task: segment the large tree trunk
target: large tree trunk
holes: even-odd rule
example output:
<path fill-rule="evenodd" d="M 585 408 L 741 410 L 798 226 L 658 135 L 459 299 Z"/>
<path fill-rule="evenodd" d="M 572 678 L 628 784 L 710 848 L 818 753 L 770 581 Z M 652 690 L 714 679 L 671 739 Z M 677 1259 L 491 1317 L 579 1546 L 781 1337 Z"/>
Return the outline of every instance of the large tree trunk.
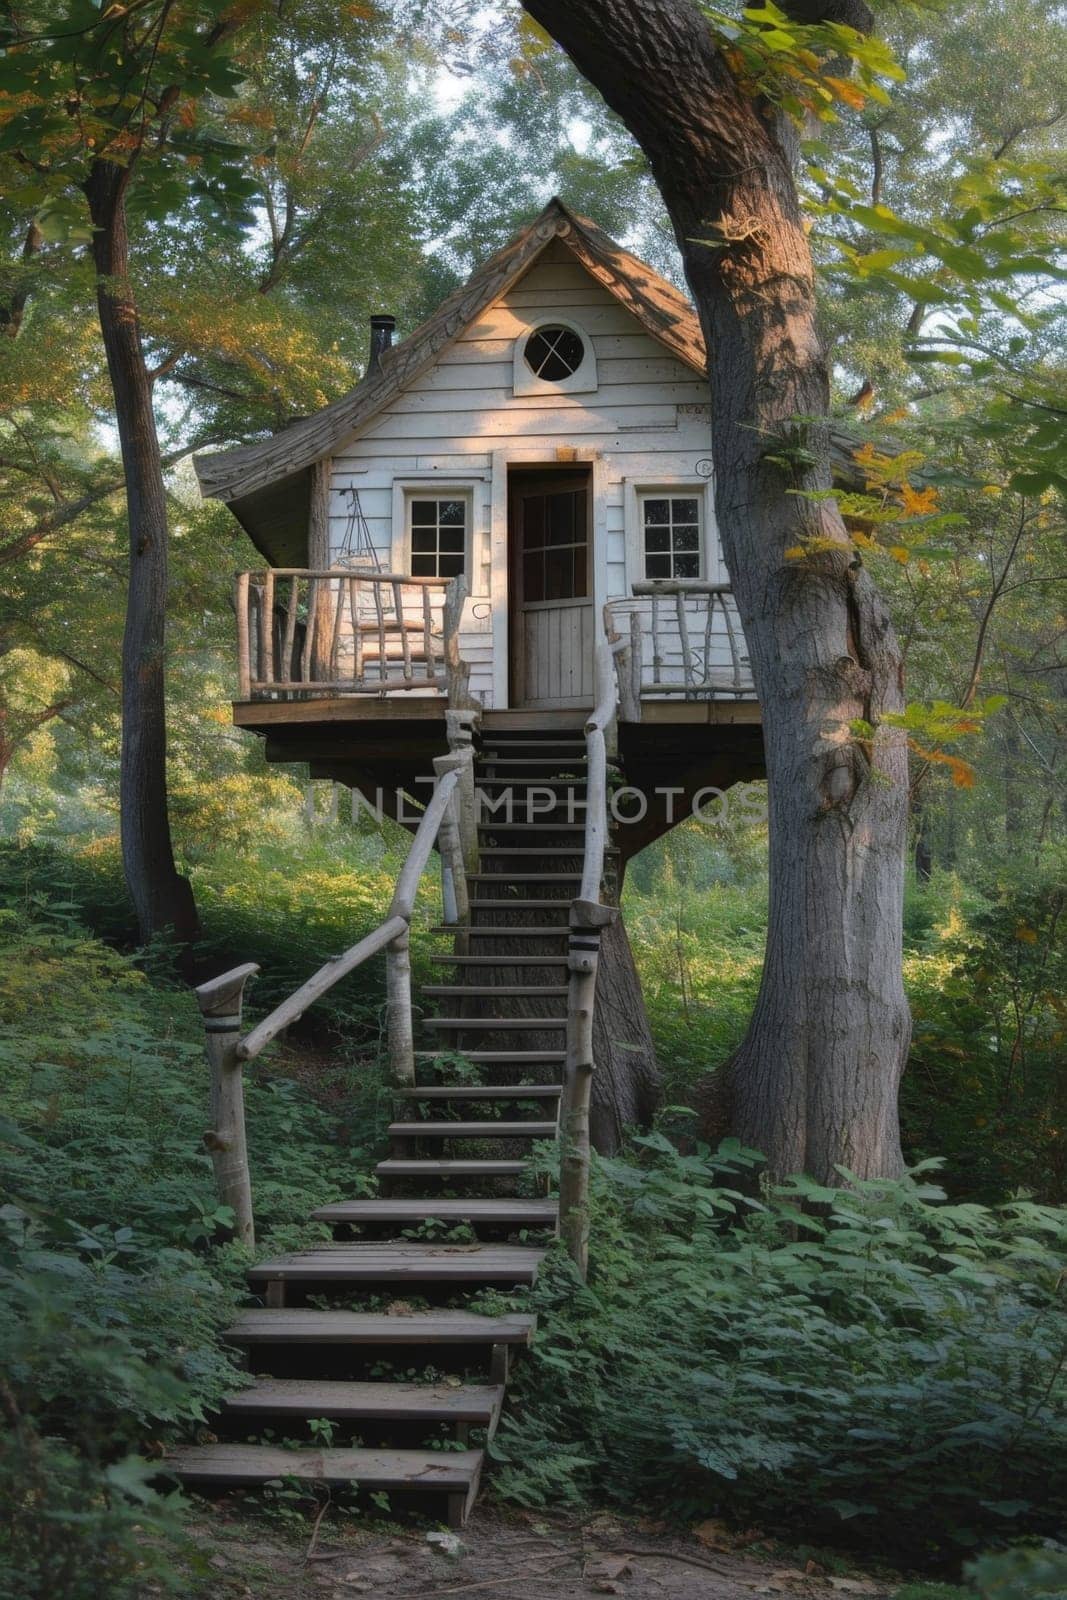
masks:
<path fill-rule="evenodd" d="M 590 1113 L 590 1140 L 600 1154 L 613 1154 L 618 1148 L 628 1127 L 647 1127 L 660 1101 L 661 1083 L 641 986 L 622 916 L 602 929 L 596 988 L 593 1029 L 593 1056 L 596 1066 L 592 1079 Z"/>
<path fill-rule="evenodd" d="M 143 355 L 136 307 L 128 276 L 128 243 L 125 202 L 130 169 L 108 161 L 96 162 L 85 185 L 92 223 L 99 319 L 112 387 L 125 477 L 129 532 L 129 578 L 122 661 L 122 743 L 120 789 L 121 838 L 125 874 L 143 940 L 169 927 L 185 942 L 197 936 L 198 922 L 190 884 L 176 871 L 169 825 L 166 776 L 165 656 L 168 544 L 166 501 L 150 383 Z"/>
<path fill-rule="evenodd" d="M 796 492 L 829 488 L 827 358 L 816 328 L 814 274 L 787 149 L 776 138 L 774 114 L 742 94 L 693 0 L 524 0 L 525 9 L 553 35 L 621 117 L 645 151 L 672 219 L 709 350 L 717 518 L 726 560 L 747 638 L 762 710 L 770 797 L 770 917 L 763 982 L 749 1029 L 732 1065 L 733 1123 L 742 1140 L 763 1150 L 775 1175 L 803 1169 L 834 1183 L 838 1163 L 863 1176 L 898 1174 L 902 1165 L 895 1099 L 911 1031 L 901 972 L 903 863 L 907 809 L 906 751 L 901 733 L 877 724 L 903 704 L 901 657 L 888 615 L 832 501 L 813 501 Z M 853 737 L 856 718 L 876 726 L 870 743 Z M 809 537 L 818 542 L 803 559 L 793 554 Z"/>

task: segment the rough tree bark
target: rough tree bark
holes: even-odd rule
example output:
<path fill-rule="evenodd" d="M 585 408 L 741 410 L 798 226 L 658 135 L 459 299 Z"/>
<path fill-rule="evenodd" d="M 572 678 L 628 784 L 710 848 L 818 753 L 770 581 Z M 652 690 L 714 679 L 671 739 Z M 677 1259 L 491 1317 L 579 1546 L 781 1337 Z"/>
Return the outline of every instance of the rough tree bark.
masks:
<path fill-rule="evenodd" d="M 122 661 L 122 743 L 120 785 L 121 836 L 124 871 L 143 939 L 170 927 L 183 942 L 195 938 L 199 928 L 190 883 L 176 871 L 169 824 L 166 773 L 166 727 L 164 690 L 168 547 L 167 509 L 149 374 L 144 359 L 137 311 L 128 275 L 128 241 L 125 200 L 132 167 L 101 159 L 95 163 L 84 186 L 92 221 L 98 314 L 113 394 L 125 478 L 129 533 L 129 578 Z"/>
<path fill-rule="evenodd" d="M 597 1066 L 592 1078 L 590 1113 L 590 1141 L 600 1154 L 615 1153 L 628 1127 L 647 1127 L 659 1103 L 661 1082 L 639 977 L 622 916 L 602 929 L 593 1025 L 593 1057 Z"/>
<path fill-rule="evenodd" d="M 770 803 L 770 916 L 763 981 L 748 1032 L 732 1064 L 732 1126 L 744 1141 L 764 1151 L 775 1174 L 803 1170 L 834 1183 L 839 1162 L 862 1176 L 895 1175 L 901 1170 L 896 1094 L 911 1031 L 901 974 L 903 859 L 907 817 L 906 752 L 901 734 L 877 724 L 903 704 L 902 660 L 888 614 L 831 501 L 811 501 L 794 492 L 829 488 L 827 355 L 817 332 L 813 265 L 799 209 L 788 144 L 772 111 L 741 92 L 694 0 L 524 0 L 525 9 L 552 35 L 628 126 L 648 158 L 672 221 L 709 349 L 717 519 L 762 702 Z M 839 0 L 833 15 L 864 28 L 871 21 L 862 0 Z M 849 727 L 859 717 L 877 727 L 872 743 L 857 742 Z M 786 554 L 813 536 L 816 552 L 800 560 Z M 806 21 L 828 11 L 804 0 Z"/>

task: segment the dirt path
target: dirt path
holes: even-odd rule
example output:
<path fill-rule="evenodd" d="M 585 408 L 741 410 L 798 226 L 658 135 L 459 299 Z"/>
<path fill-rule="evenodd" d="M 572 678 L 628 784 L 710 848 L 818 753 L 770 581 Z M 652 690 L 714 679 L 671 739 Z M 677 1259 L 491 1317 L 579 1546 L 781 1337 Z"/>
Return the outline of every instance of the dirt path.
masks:
<path fill-rule="evenodd" d="M 815 1561 L 768 1555 L 766 1545 L 735 1539 L 711 1521 L 692 1531 L 666 1531 L 661 1524 L 621 1522 L 606 1514 L 583 1521 L 479 1510 L 461 1535 L 444 1535 L 445 1549 L 424 1531 L 384 1533 L 357 1523 L 322 1523 L 310 1551 L 243 1519 L 229 1519 L 221 1509 L 195 1528 L 200 1549 L 211 1550 L 212 1592 L 224 1600 L 349 1600 L 362 1596 L 382 1600 L 553 1600 L 609 1594 L 636 1600 L 751 1600 L 755 1596 L 816 1600 L 888 1600 L 894 1588 L 868 1577 L 831 1572 Z"/>

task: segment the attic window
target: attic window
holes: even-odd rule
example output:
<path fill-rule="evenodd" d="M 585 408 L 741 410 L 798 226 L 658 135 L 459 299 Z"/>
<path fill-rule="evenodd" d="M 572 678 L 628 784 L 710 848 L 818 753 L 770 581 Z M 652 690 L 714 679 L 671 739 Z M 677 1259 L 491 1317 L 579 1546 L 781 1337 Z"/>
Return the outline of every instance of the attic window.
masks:
<path fill-rule="evenodd" d="M 597 367 L 592 342 L 578 325 L 569 321 L 547 320 L 519 335 L 514 347 L 514 393 L 518 395 L 591 392 L 597 389 Z"/>
<path fill-rule="evenodd" d="M 547 326 L 536 331 L 527 340 L 524 353 L 526 363 L 535 376 L 547 382 L 558 382 L 570 376 L 580 368 L 585 353 L 582 339 L 572 329 L 562 326 Z"/>

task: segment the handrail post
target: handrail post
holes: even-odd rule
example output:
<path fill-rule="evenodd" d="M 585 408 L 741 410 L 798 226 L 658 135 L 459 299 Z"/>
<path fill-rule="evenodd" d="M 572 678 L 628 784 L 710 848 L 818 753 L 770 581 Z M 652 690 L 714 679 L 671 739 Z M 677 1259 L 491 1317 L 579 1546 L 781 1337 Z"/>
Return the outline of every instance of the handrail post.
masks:
<path fill-rule="evenodd" d="M 235 594 L 235 605 L 237 629 L 238 658 L 239 698 L 243 701 L 251 700 L 251 672 L 249 618 L 249 598 L 250 576 L 249 572 L 239 572 L 236 577 Z"/>
<path fill-rule="evenodd" d="M 410 950 L 410 927 L 406 926 L 386 948 L 386 1016 L 389 1066 L 393 1083 L 399 1087 L 414 1087 L 415 1071 Z"/>
<path fill-rule="evenodd" d="M 448 710 L 446 714 L 446 726 L 450 755 L 460 758 L 456 808 L 462 851 L 467 873 L 472 874 L 478 872 L 479 852 L 476 786 L 474 775 L 473 735 L 478 716 L 477 710 Z"/>
<path fill-rule="evenodd" d="M 464 606 L 470 591 L 469 579 L 462 573 L 450 580 L 445 591 L 442 615 L 443 657 L 449 706 L 457 710 L 471 705 L 470 684 L 470 664 L 464 661 L 460 652 L 459 636 Z"/>
<path fill-rule="evenodd" d="M 568 957 L 568 1008 L 560 1128 L 561 1153 L 559 1191 L 560 1233 L 567 1251 L 584 1281 L 588 1272 L 590 1144 L 589 1124 L 593 1069 L 593 1025 L 601 930 L 616 919 L 617 909 L 594 902 L 577 899 L 571 906 Z"/>
<path fill-rule="evenodd" d="M 198 987 L 195 992 L 205 1028 L 207 1057 L 210 1069 L 212 1127 L 202 1138 L 211 1156 L 220 1201 L 234 1210 L 236 1238 L 251 1250 L 256 1245 L 246 1138 L 243 1089 L 243 1061 L 236 1051 L 241 1029 L 243 994 L 246 982 L 260 971 L 256 963 L 247 963 Z"/>
<path fill-rule="evenodd" d="M 462 751 L 451 755 L 434 758 L 434 770 L 439 779 L 449 772 L 458 772 L 459 779 L 450 797 L 448 807 L 443 817 L 439 835 L 444 921 L 456 928 L 456 954 L 467 954 L 469 950 L 470 903 L 461 827 L 462 787 L 464 770 L 470 764 Z"/>
<path fill-rule="evenodd" d="M 415 1075 L 410 949 L 410 924 L 419 882 L 458 783 L 458 775 L 447 771 L 439 782 L 426 808 L 398 879 L 390 907 L 390 917 L 401 919 L 404 925 L 388 945 L 386 957 L 387 1022 L 388 1054 L 393 1081 L 399 1086 L 414 1087 Z"/>

